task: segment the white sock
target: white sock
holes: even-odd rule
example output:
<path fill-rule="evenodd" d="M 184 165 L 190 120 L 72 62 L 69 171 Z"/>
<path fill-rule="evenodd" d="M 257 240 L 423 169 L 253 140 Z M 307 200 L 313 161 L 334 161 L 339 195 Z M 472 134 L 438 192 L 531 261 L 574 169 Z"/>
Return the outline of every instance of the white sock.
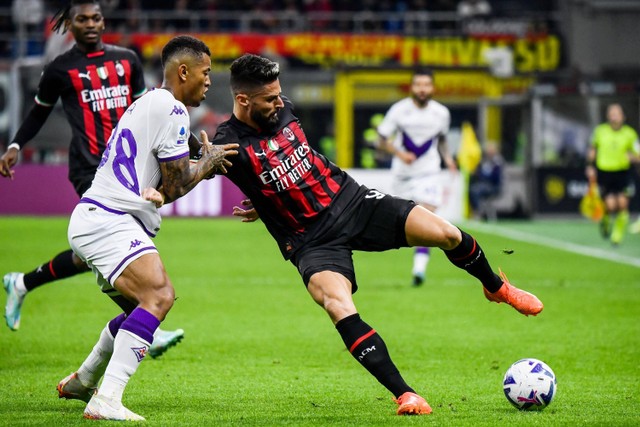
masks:
<path fill-rule="evenodd" d="M 430 258 L 429 254 L 421 253 L 414 253 L 413 264 L 413 276 L 419 276 L 424 277 L 429 259 Z"/>
<path fill-rule="evenodd" d="M 150 344 L 135 334 L 125 329 L 120 329 L 117 334 L 114 343 L 113 354 L 106 369 L 103 381 L 99 389 L 98 393 L 110 399 L 121 402 L 124 390 L 130 378 L 136 371 L 140 363 L 148 352 Z"/>
<path fill-rule="evenodd" d="M 113 352 L 114 343 L 114 339 L 109 330 L 109 323 L 107 323 L 93 349 L 77 371 L 78 378 L 83 385 L 91 388 L 96 387 L 105 370 Z"/>

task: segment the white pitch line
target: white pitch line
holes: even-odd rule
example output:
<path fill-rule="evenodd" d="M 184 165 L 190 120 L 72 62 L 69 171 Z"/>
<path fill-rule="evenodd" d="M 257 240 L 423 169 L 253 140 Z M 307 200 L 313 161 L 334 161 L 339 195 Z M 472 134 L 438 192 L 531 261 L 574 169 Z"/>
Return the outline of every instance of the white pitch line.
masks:
<path fill-rule="evenodd" d="M 606 250 L 582 246 L 577 244 L 525 232 L 507 228 L 503 226 L 488 224 L 477 222 L 472 223 L 468 222 L 469 227 L 478 229 L 479 231 L 496 234 L 512 239 L 541 245 L 599 259 L 605 259 L 614 262 L 640 268 L 640 258 L 637 258 L 621 254 L 615 254 L 614 249 Z"/>

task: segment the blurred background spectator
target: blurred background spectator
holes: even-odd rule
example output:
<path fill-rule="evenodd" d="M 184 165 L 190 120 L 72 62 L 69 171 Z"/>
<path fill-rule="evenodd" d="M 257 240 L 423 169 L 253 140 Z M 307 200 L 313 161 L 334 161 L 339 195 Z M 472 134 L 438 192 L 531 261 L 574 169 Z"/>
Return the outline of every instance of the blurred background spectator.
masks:
<path fill-rule="evenodd" d="M 469 199 L 475 218 L 494 221 L 497 217 L 495 206 L 492 203 L 500 194 L 503 182 L 503 166 L 504 162 L 499 152 L 498 145 L 493 142 L 488 142 L 484 147 L 482 159 L 480 164 L 474 173 L 470 176 L 469 193 Z"/>

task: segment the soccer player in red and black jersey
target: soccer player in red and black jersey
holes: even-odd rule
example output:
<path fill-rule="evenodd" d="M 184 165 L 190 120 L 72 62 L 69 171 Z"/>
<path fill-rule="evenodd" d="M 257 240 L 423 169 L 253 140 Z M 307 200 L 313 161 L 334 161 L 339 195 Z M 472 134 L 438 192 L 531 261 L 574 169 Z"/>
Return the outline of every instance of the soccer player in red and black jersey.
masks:
<path fill-rule="evenodd" d="M 244 202 L 245 208 L 235 207 L 233 213 L 247 223 L 260 218 L 277 242 L 284 257 L 296 266 L 313 300 L 325 309 L 350 352 L 371 374 L 395 396 L 398 414 L 427 414 L 432 411 L 427 402 L 405 382 L 390 357 L 384 341 L 375 330 L 360 318 L 352 298 L 357 286 L 352 257 L 352 250 L 379 251 L 410 246 L 428 246 L 441 248 L 451 262 L 479 279 L 483 286 L 485 295 L 491 301 L 508 303 L 524 315 L 537 315 L 544 306 L 535 296 L 511 285 L 504 275 L 495 275 L 480 247 L 473 237 L 412 201 L 396 198 L 359 184 L 344 171 L 311 148 L 289 100 L 281 95 L 278 64 L 262 57 L 248 54 L 236 59 L 231 66 L 231 88 L 234 98 L 233 117 L 219 126 L 213 144 L 240 143 L 238 155 L 226 175 L 250 198 Z"/>
<path fill-rule="evenodd" d="M 19 150 L 36 135 L 45 123 L 58 99 L 60 99 L 68 121 L 72 129 L 72 138 L 69 150 L 69 179 L 80 197 L 90 186 L 112 130 L 128 106 L 147 91 L 140 59 L 132 50 L 103 43 L 102 36 L 105 29 L 105 23 L 98 0 L 73 0 L 56 14 L 53 31 L 72 32 L 76 45 L 46 65 L 42 74 L 34 104 L 5 153 L 0 159 L 0 175 L 14 179 L 13 166 L 17 163 Z M 8 326 L 14 331 L 20 327 L 20 309 L 26 293 L 46 283 L 72 276 L 81 272 L 88 271 L 88 267 L 70 249 L 61 253 L 29 273 L 9 273 L 4 276 L 4 285 L 7 295 L 5 318 Z M 150 352 L 153 357 L 160 355 L 170 346 L 182 339 L 183 330 L 168 332 L 163 330 L 154 341 L 158 343 Z"/>

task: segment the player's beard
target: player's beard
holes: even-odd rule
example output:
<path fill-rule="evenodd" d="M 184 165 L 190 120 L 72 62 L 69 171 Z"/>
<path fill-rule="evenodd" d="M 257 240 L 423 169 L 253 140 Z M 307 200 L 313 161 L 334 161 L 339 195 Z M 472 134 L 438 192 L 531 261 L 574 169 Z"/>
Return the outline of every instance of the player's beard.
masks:
<path fill-rule="evenodd" d="M 274 115 L 268 116 L 268 117 L 261 114 L 260 112 L 255 111 L 251 113 L 252 120 L 264 131 L 273 132 L 277 130 L 278 123 L 279 123 L 277 111 Z"/>
<path fill-rule="evenodd" d="M 422 96 L 422 97 L 415 94 L 413 94 L 412 97 L 414 101 L 418 106 L 423 107 L 428 103 L 431 98 L 431 96 L 430 95 Z"/>

